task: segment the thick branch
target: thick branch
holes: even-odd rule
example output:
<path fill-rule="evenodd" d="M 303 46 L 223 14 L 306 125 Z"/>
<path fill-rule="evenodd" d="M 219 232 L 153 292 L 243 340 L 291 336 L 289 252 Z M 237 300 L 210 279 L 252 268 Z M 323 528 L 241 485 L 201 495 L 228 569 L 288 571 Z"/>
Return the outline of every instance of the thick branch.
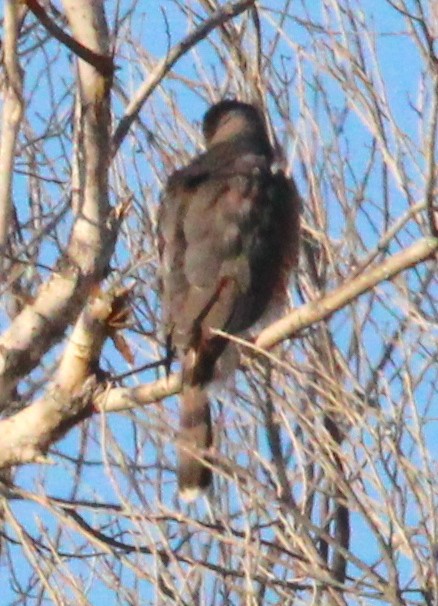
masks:
<path fill-rule="evenodd" d="M 78 211 L 69 248 L 69 257 L 85 270 L 93 272 L 98 268 L 99 278 L 106 267 L 109 258 L 100 259 L 100 252 L 109 236 L 107 222 L 109 210 L 108 187 L 108 169 L 110 161 L 110 95 L 111 79 L 103 76 L 89 63 L 79 60 L 78 70 L 81 110 L 81 120 L 78 127 L 82 129 L 82 152 L 85 162 L 84 184 L 82 193 L 82 203 Z M 108 31 L 102 2 L 90 0 L 64 0 L 64 5 L 71 28 L 77 40 L 100 54 L 105 55 L 109 53 Z"/>
<path fill-rule="evenodd" d="M 0 468 L 22 463 L 43 460 L 49 446 L 58 439 L 70 428 L 78 422 L 92 414 L 91 395 L 96 392 L 94 375 L 103 344 L 108 334 L 108 320 L 112 311 L 112 298 L 108 296 L 99 296 L 90 301 L 79 317 L 67 345 L 54 380 L 44 396 L 33 404 L 7 419 L 0 421 L 1 444 L 0 455 Z"/>
<path fill-rule="evenodd" d="M 80 196 L 80 206 L 65 257 L 59 264 L 59 269 L 40 290 L 33 303 L 24 308 L 0 339 L 0 408 L 9 402 L 19 380 L 37 365 L 44 353 L 63 336 L 66 327 L 77 317 L 91 289 L 105 275 L 115 242 L 116 222 L 110 222 L 110 208 L 108 198 L 109 137 L 110 127 L 110 82 L 89 64 L 79 60 L 78 68 L 81 104 L 81 120 L 78 127 L 82 129 L 82 156 L 84 164 L 84 184 Z M 91 0 L 73 1 L 66 0 L 65 5 L 71 27 L 77 39 L 100 54 L 108 54 L 108 34 L 102 3 Z"/>
<path fill-rule="evenodd" d="M 11 195 L 16 142 L 23 112 L 22 88 L 23 84 L 22 72 L 18 59 L 17 44 L 24 11 L 14 0 L 5 1 L 4 28 L 4 100 L 2 114 L 2 125 L 0 141 L 0 252 L 7 243 L 12 204 Z"/>

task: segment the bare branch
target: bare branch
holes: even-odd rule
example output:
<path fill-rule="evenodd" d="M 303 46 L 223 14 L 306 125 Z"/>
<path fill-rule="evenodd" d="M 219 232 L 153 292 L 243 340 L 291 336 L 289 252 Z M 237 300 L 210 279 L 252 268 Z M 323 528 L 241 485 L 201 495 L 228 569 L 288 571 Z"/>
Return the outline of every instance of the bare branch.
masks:
<path fill-rule="evenodd" d="M 362 294 L 370 290 L 383 281 L 388 280 L 410 267 L 434 257 L 438 248 L 438 240 L 429 236 L 417 242 L 407 249 L 396 254 L 382 262 L 376 267 L 369 269 L 318 300 L 309 303 L 296 309 L 286 316 L 270 325 L 259 334 L 254 345 L 247 342 L 246 346 L 256 352 L 262 353 L 280 343 L 286 339 L 294 337 L 297 333 L 315 323 L 325 319 L 349 304 Z M 118 411 L 156 402 L 161 399 L 179 392 L 181 383 L 179 375 L 172 375 L 168 378 L 164 378 L 151 384 L 132 388 L 116 388 L 109 391 L 104 398 L 100 396 L 95 402 L 95 407 L 109 412 Z M 238 339 L 239 344 L 245 344 L 244 340 Z"/>
<path fill-rule="evenodd" d="M 255 0 L 240 0 L 235 2 L 229 2 L 220 8 L 207 20 L 200 26 L 186 37 L 169 51 L 166 57 L 159 61 L 146 80 L 134 96 L 132 100 L 126 109 L 125 114 L 117 127 L 112 140 L 113 153 L 116 153 L 132 124 L 139 114 L 143 105 L 155 89 L 179 59 L 183 56 L 194 46 L 200 41 L 207 37 L 216 27 L 225 23 L 254 5 Z"/>
<path fill-rule="evenodd" d="M 96 391 L 96 379 L 95 374 L 98 370 L 98 362 L 103 344 L 108 334 L 108 320 L 111 315 L 113 297 L 100 295 L 90 301 L 78 318 L 67 345 L 54 380 L 44 396 L 34 403 L 9 418 L 0 421 L 3 438 L 3 447 L 0 456 L 0 468 L 27 462 L 44 461 L 47 450 L 52 443 L 61 437 L 69 429 L 92 413 L 91 397 Z"/>
<path fill-rule="evenodd" d="M 291 337 L 304 328 L 331 316 L 334 312 L 349 304 L 359 296 L 374 287 L 381 282 L 388 280 L 410 267 L 434 257 L 438 248 L 438 239 L 430 237 L 420 240 L 404 250 L 388 258 L 376 267 L 366 271 L 352 280 L 339 287 L 319 300 L 313 301 L 299 308 L 262 331 L 256 340 L 256 345 L 264 349 L 268 349 L 285 339 Z"/>
<path fill-rule="evenodd" d="M 115 220 L 111 221 L 108 194 L 108 170 L 110 157 L 109 144 L 110 118 L 109 103 L 110 82 L 89 64 L 79 60 L 79 83 L 81 94 L 81 121 L 83 153 L 85 164 L 85 175 L 80 207 L 72 232 L 67 252 L 58 269 L 41 289 L 33 303 L 25 307 L 0 339 L 0 406 L 4 406 L 10 399 L 19 379 L 27 374 L 39 361 L 44 353 L 61 338 L 67 325 L 74 320 L 90 290 L 104 276 L 113 250 L 118 224 Z M 66 1 L 65 5 L 72 28 L 78 40 L 83 41 L 100 54 L 108 54 L 108 35 L 102 3 L 84 0 L 80 3 Z"/>
<path fill-rule="evenodd" d="M 104 55 L 99 54 L 83 45 L 61 29 L 47 14 L 45 10 L 37 0 L 25 0 L 26 5 L 39 20 L 49 33 L 57 39 L 74 53 L 78 57 L 89 63 L 92 66 L 104 77 L 112 77 L 114 70 L 114 66 L 112 58 Z"/>
<path fill-rule="evenodd" d="M 19 34 L 23 18 L 26 10 L 13 0 L 7 0 L 5 4 L 4 25 L 4 64 L 5 68 L 4 77 L 4 100 L 2 114 L 2 125 L 0 139 L 0 251 L 3 252 L 8 236 L 12 206 L 11 194 L 16 143 L 23 113 L 23 100 L 22 95 L 23 77 L 22 70 L 19 64 L 17 48 Z"/>

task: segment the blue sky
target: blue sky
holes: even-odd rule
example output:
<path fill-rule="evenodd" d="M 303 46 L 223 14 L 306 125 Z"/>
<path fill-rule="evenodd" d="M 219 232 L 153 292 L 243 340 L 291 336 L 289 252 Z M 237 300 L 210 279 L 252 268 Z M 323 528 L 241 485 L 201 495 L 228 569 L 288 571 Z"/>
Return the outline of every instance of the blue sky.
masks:
<path fill-rule="evenodd" d="M 318 125 L 319 145 L 316 149 L 314 170 L 320 180 L 328 218 L 328 233 L 343 249 L 348 226 L 331 178 L 332 167 L 348 158 L 344 166 L 349 201 L 354 209 L 355 179 L 361 177 L 368 159 L 372 137 L 355 109 L 347 106 L 344 90 L 318 64 L 314 42 L 301 22 L 310 18 L 304 3 L 293 2 L 274 59 L 276 66 L 289 65 L 291 77 L 291 111 L 289 123 L 299 137 L 309 126 L 302 114 L 302 91 Z M 26 116 L 36 136 L 47 136 L 46 125 L 53 98 L 58 100 L 57 120 L 63 135 L 44 147 L 49 156 L 41 175 L 56 177 L 61 182 L 46 188 L 45 200 L 48 211 L 65 203 L 68 190 L 71 147 L 69 126 L 74 78 L 73 66 L 66 50 L 51 42 L 44 49 L 58 61 L 51 75 L 47 71 L 41 50 L 26 56 L 26 91 L 36 90 Z M 364 0 L 353 4 L 363 11 L 374 34 L 380 68 L 394 117 L 401 131 L 409 137 L 412 150 L 419 146 L 418 116 L 412 107 L 420 96 L 423 62 L 407 33 L 405 21 L 385 2 L 374 3 Z M 176 44 L 189 30 L 185 16 L 170 1 L 145 3 L 146 9 L 137 9 L 134 20 L 124 25 L 133 38 L 133 45 L 121 44 L 116 57 L 118 83 L 129 97 L 135 92 L 145 76 L 145 67 L 136 62 L 133 47 L 143 45 L 159 59 L 170 45 Z M 81 469 L 80 492 L 74 497 L 120 504 L 127 497 L 137 511 L 146 506 L 155 512 L 156 496 L 148 482 L 152 476 L 147 469 L 136 473 L 145 495 L 138 495 L 123 471 L 104 469 L 99 462 L 107 456 L 122 460 L 115 450 L 109 453 L 102 449 L 99 421 L 83 445 L 86 458 L 97 462 Z M 172 94 L 187 122 L 197 129 L 207 104 L 203 90 L 186 85 L 198 77 L 199 61 L 203 62 L 206 72 L 222 81 L 224 69 L 210 41 L 221 44 L 215 33 L 180 61 L 162 85 Z M 108 426 L 126 459 L 148 467 L 155 465 L 163 449 L 172 461 L 172 444 L 147 439 L 152 426 L 159 421 L 155 410 L 147 409 L 133 414 L 114 415 L 107 419 Z M 135 141 L 129 134 L 120 151 L 125 158 L 126 182 L 139 201 L 147 190 L 149 209 L 153 215 L 160 184 L 167 171 L 160 157 L 134 125 Z M 61 498 L 71 498 L 76 468 L 62 455 L 53 467 L 27 466 L 17 471 L 17 485 L 39 494 L 46 492 Z M 381 161 L 372 172 L 364 195 L 380 229 L 376 233 L 363 211 L 352 212 L 351 221 L 362 237 L 364 249 L 357 252 L 359 258 L 378 243 L 384 228 Z M 382 284 L 377 289 L 380 302 L 376 303 L 373 318 L 377 326 L 378 338 L 371 326 L 363 333 L 364 347 L 372 362 L 379 359 L 386 335 L 390 335 L 397 323 L 388 307 L 399 293 L 389 284 Z M 42 524 L 56 537 L 58 521 L 43 508 L 27 502 L 13 502 L 13 511 L 28 532 L 36 537 Z M 309 192 L 309 182 L 300 165 L 300 159 L 288 128 L 280 120 L 271 99 L 269 105 L 279 138 L 286 146 L 300 191 L 306 200 Z M 110 593 L 102 581 L 93 579 L 92 567 L 79 561 L 70 566 L 90 584 L 89 599 L 92 605 L 105 599 L 107 606 L 124 603 L 124 598 Z M 170 132 L 165 123 L 172 120 L 171 108 L 165 103 L 161 90 L 157 88 L 142 113 L 142 120 L 152 131 L 162 121 L 162 133 Z M 377 558 L 376 547 L 361 517 L 356 516 L 352 540 L 354 550 L 371 563 Z M 347 357 L 351 343 L 350 311 L 336 314 L 330 323 L 336 344 Z M 18 216 L 23 220 L 30 217 L 28 179 L 18 173 L 13 184 Z M 388 196 L 390 200 L 390 224 L 408 209 L 408 201 L 391 176 L 388 181 Z M 331 111 L 346 116 L 341 133 L 332 131 L 327 112 L 313 88 L 318 79 L 324 82 Z M 75 456 L 81 451 L 82 428 L 76 428 L 54 449 L 65 455 Z M 412 177 L 412 191 L 420 198 L 423 186 L 415 162 L 423 162 L 420 154 L 414 157 L 402 157 Z M 420 234 L 412 223 L 390 247 L 391 253 L 409 244 Z M 174 506 L 175 474 L 165 471 L 163 498 L 171 510 Z M 58 255 L 55 242 L 48 242 L 42 250 L 40 260 L 50 267 Z M 268 48 L 278 30 L 268 19 L 262 19 L 264 49 Z M 29 568 L 17 546 L 10 551 L 17 564 L 18 577 L 27 578 Z M 434 379 L 430 370 L 430 380 L 424 380 L 416 395 L 425 406 L 432 400 L 429 391 Z M 434 421 L 426 430 L 430 455 L 435 462 L 438 453 L 434 439 L 436 425 Z M 145 603 L 155 603 L 151 585 L 142 579 L 139 592 Z M 324 24 L 323 2 L 310 2 L 311 17 Z M 109 345 L 105 352 L 109 364 L 119 369 L 123 361 Z M 181 127 L 181 140 L 192 153 L 199 147 Z M 121 101 L 114 94 L 115 127 L 124 110 Z M 67 216 L 61 223 L 58 232 L 61 239 L 66 239 L 71 219 Z M 126 259 L 126 238 L 121 238 L 116 255 L 123 263 Z M 152 381 L 155 375 L 149 371 L 131 379 L 131 383 Z M 394 399 L 402 398 L 403 383 L 395 381 L 391 388 Z M 400 559 L 400 573 L 408 577 L 413 563 Z M 176 423 L 176 402 L 171 400 L 166 405 L 170 419 Z M 357 315 L 365 314 L 368 298 L 362 298 L 356 305 Z M 4 593 L 4 604 L 17 603 L 10 586 Z M 413 503 L 407 517 L 415 525 L 419 519 Z M 120 536 L 132 529 L 129 521 L 120 522 Z M 134 573 L 123 570 L 125 584 L 134 583 Z M 303 69 L 305 86 L 301 89 L 296 71 Z M 87 520 L 102 523 L 100 515 L 86 513 Z M 140 357 L 155 354 L 144 343 Z M 274 0 L 266 0 L 263 6 L 275 9 L 279 4 Z M 111 12 L 115 4 L 110 0 L 106 4 L 111 28 Z M 71 548 L 82 539 L 71 532 Z M 177 149 L 180 141 L 167 140 L 168 147 Z M 407 451 L 412 441 L 407 431 L 404 436 Z M 57 90 L 61 83 L 67 94 L 58 96 Z M 155 161 L 152 170 L 142 157 Z M 406 338 L 415 339 L 417 334 L 413 328 Z M 362 440 L 374 440 L 371 430 Z M 136 229 L 135 218 L 126 230 Z M 52 352 L 47 358 L 47 364 L 54 363 Z M 418 354 L 418 371 L 423 362 Z M 232 81 L 227 92 L 234 93 Z M 363 382 L 368 379 L 364 365 Z M 247 464 L 243 453 L 240 461 Z M 108 524 L 115 522 L 108 516 Z M 20 168 L 20 155 L 16 167 Z"/>

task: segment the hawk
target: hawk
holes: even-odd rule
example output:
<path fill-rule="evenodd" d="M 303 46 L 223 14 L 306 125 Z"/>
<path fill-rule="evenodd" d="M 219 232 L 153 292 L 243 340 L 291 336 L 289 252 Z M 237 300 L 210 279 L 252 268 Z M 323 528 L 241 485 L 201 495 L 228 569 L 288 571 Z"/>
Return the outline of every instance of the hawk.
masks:
<path fill-rule="evenodd" d="M 276 167 L 276 157 L 270 142 L 263 116 L 255 106 L 235 100 L 223 100 L 210 108 L 204 116 L 203 123 L 206 151 L 170 176 L 162 196 L 158 224 L 162 308 L 169 355 L 175 350 L 181 362 L 183 382 L 180 410 L 180 430 L 178 442 L 178 479 L 180 495 L 190 501 L 210 485 L 212 478 L 211 467 L 208 463 L 208 449 L 212 446 L 213 434 L 207 389 L 214 377 L 216 366 L 228 343 L 227 339 L 212 332 L 215 328 L 234 335 L 250 328 L 286 290 L 288 275 L 297 262 L 299 238 L 299 196 L 293 180 Z"/>

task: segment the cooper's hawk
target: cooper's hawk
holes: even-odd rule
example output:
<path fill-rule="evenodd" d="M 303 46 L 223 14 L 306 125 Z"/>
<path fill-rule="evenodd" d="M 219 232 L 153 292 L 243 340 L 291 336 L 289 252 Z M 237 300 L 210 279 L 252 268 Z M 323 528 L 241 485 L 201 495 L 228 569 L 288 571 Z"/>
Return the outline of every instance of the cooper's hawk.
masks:
<path fill-rule="evenodd" d="M 254 106 L 234 100 L 225 100 L 211 107 L 204 117 L 203 128 L 207 151 L 193 159 L 191 163 L 171 175 L 163 195 L 159 216 L 159 250 L 161 262 L 162 305 L 170 352 L 174 347 L 182 364 L 183 385 L 181 398 L 178 477 L 181 496 L 191 500 L 211 483 L 211 468 L 202 462 L 212 444 L 212 427 L 206 388 L 213 378 L 215 365 L 227 345 L 227 339 L 211 334 L 211 328 L 235 334 L 247 329 L 261 317 L 271 302 L 285 292 L 288 273 L 297 262 L 299 235 L 299 197 L 293 181 L 274 167 L 274 151 L 270 144 L 263 117 Z"/>

